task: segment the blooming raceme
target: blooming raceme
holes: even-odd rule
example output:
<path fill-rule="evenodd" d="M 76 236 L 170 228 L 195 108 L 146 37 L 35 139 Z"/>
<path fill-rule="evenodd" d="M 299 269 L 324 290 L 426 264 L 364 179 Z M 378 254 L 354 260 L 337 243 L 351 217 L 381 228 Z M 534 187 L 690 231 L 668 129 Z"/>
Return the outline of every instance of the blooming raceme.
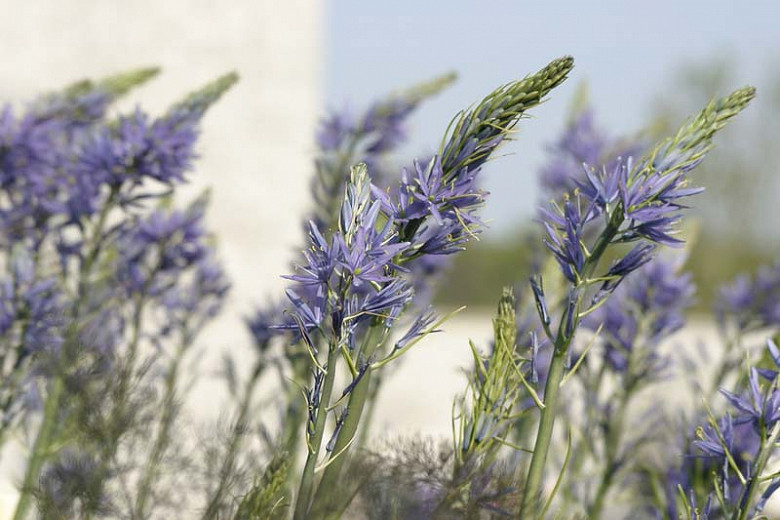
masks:
<path fill-rule="evenodd" d="M 144 218 L 127 226 L 119 241 L 119 264 L 117 268 L 117 275 L 129 294 L 142 293 L 160 294 L 167 289 L 183 270 L 195 264 L 206 256 L 208 249 L 204 242 L 205 234 L 203 220 L 205 205 L 203 201 L 198 201 L 186 211 L 170 211 L 156 210 Z"/>
<path fill-rule="evenodd" d="M 104 454 L 91 479 L 99 496 L 123 470 L 115 455 L 139 419 L 136 393 L 151 391 L 159 382 L 138 359 L 139 344 L 149 341 L 159 347 L 167 331 L 185 329 L 182 354 L 205 323 L 215 316 L 229 286 L 202 226 L 204 203 L 202 199 L 185 211 L 147 210 L 147 203 L 170 196 L 191 171 L 199 125 L 205 112 L 238 78 L 229 73 L 175 105 L 164 115 L 155 119 L 140 110 L 110 120 L 106 110 L 118 98 L 155 75 L 157 69 L 144 69 L 97 82 L 85 81 L 34 101 L 20 115 L 7 106 L 0 116 L 0 242 L 10 272 L 0 282 L 0 357 L 3 361 L 3 383 L 0 394 L 0 442 L 14 426 L 13 415 L 33 413 L 25 394 L 28 387 L 43 401 L 42 417 L 26 473 L 16 516 L 23 519 L 39 480 L 57 474 L 43 466 L 70 450 Z M 151 334 L 145 309 L 162 311 L 162 328 Z M 164 416 L 171 417 L 173 383 L 162 406 Z M 96 401 L 96 387 L 105 401 Z M 179 370 L 175 362 L 168 371 Z"/>
<path fill-rule="evenodd" d="M 295 325 L 308 330 L 322 327 L 326 317 L 330 319 L 335 330 L 342 331 L 374 317 L 392 319 L 412 296 L 411 287 L 392 276 L 393 259 L 408 247 L 409 243 L 399 242 L 392 218 L 382 213 L 379 201 L 372 198 L 366 165 L 353 169 L 352 177 L 348 185 L 338 229 L 328 243 L 314 222 L 310 223 L 311 248 L 303 254 L 307 262 L 294 274 L 285 277 L 297 283 L 286 292 L 295 309 Z M 385 223 L 379 228 L 378 221 L 380 215 Z"/>
<path fill-rule="evenodd" d="M 447 74 L 376 102 L 361 114 L 355 114 L 346 108 L 339 111 L 332 111 L 323 118 L 316 134 L 317 154 L 314 165 L 316 173 L 312 179 L 310 190 L 314 207 L 304 222 L 305 232 L 308 240 L 313 231 L 312 226 L 316 227 L 318 234 L 326 233 L 338 225 L 339 213 L 350 166 L 361 162 L 366 164 L 375 183 L 384 184 L 392 182 L 386 163 L 390 154 L 407 139 L 407 119 L 426 99 L 435 95 L 450 85 L 455 79 L 455 74 Z M 285 308 L 276 303 L 260 305 L 253 315 L 245 319 L 257 347 L 264 351 L 270 344 L 272 339 L 290 330 L 277 327 Z M 414 277 L 419 283 L 420 289 L 430 286 L 431 277 Z M 418 298 L 431 292 L 420 290 Z"/>
<path fill-rule="evenodd" d="M 356 431 L 371 376 L 370 356 L 383 342 L 371 343 L 366 352 L 353 349 L 352 344 L 361 345 L 360 335 L 353 327 L 359 325 L 357 318 L 345 324 L 342 316 L 371 316 L 374 327 L 381 325 L 387 334 L 388 326 L 413 299 L 412 285 L 405 280 L 417 259 L 430 255 L 443 255 L 457 251 L 480 230 L 476 212 L 484 197 L 474 183 L 480 169 L 526 109 L 538 104 L 543 96 L 565 79 L 572 63 L 570 57 L 553 62 L 537 74 L 497 90 L 472 110 L 459 114 L 440 153 L 425 164 L 415 163 L 413 173 L 405 172 L 399 184 L 384 190 L 365 184 L 365 196 L 361 175 L 354 171 L 347 188 L 338 229 L 327 243 L 316 225 L 311 232 L 315 246 L 297 282 L 307 287 L 308 297 L 295 287 L 289 294 L 297 310 L 295 317 L 302 334 L 308 333 L 306 318 L 315 323 L 329 317 L 334 340 L 350 346 L 348 363 L 354 379 L 342 395 L 349 394 L 348 413 L 337 418 L 334 441 L 327 444 L 329 453 L 337 454 L 348 448 Z M 308 420 L 315 436 L 304 471 L 295 517 L 304 518 L 313 506 L 312 514 L 323 514 L 328 490 L 337 484 L 344 461 L 343 456 L 330 461 L 310 505 L 313 466 L 319 447 L 318 431 L 323 411 Z M 411 341 L 374 364 L 379 367 L 398 356 L 415 341 Z M 317 400 L 317 407 L 328 400 L 330 370 L 322 386 L 324 398 Z M 347 295 L 346 291 L 358 291 L 375 284 L 375 293 Z M 337 286 L 325 281 L 334 272 L 339 282 Z"/>
<path fill-rule="evenodd" d="M 780 350 L 770 338 L 767 342 L 767 352 L 772 368 L 750 367 L 746 391 L 737 393 L 720 389 L 730 406 L 730 411 L 717 421 L 711 414 L 709 424 L 696 430 L 696 438 L 693 443 L 699 455 L 714 462 L 715 468 L 713 475 L 715 489 L 720 491 L 721 499 L 716 503 L 723 516 L 740 514 L 740 518 L 750 518 L 761 513 L 768 500 L 780 486 L 780 480 L 776 474 L 765 475 L 770 455 L 774 452 L 780 432 L 780 391 L 778 387 L 778 369 L 780 365 Z M 759 482 L 768 483 L 759 496 L 757 492 Z"/>
<path fill-rule="evenodd" d="M 544 243 L 551 252 L 568 284 L 568 294 L 563 303 L 557 331 L 553 332 L 549 325 L 549 316 L 539 291 L 534 291 L 540 318 L 545 325 L 544 332 L 555 346 L 545 390 L 545 402 L 551 401 L 553 405 L 542 409 L 536 443 L 530 466 L 520 516 L 529 515 L 536 506 L 534 501 L 540 489 L 552 434 L 560 385 L 569 364 L 571 344 L 581 319 L 594 310 L 619 286 L 622 280 L 648 262 L 655 244 L 678 246 L 683 242 L 674 236 L 685 198 L 701 193 L 702 189 L 689 187 L 688 173 L 700 163 L 712 145 L 712 136 L 732 118 L 745 108 L 755 95 L 754 88 L 743 88 L 724 98 L 713 101 L 694 118 L 682 126 L 675 135 L 659 143 L 635 162 L 632 158 L 616 160 L 614 165 L 597 168 L 586 165 L 585 179 L 573 179 L 577 187 L 558 201 L 552 201 L 549 208 L 541 211 L 540 220 L 546 233 Z M 608 467 L 588 512 L 591 517 L 600 517 L 614 472 L 612 468 Z M 636 243 L 633 250 L 618 258 L 611 268 L 603 272 L 598 271 L 605 252 L 620 243 Z M 613 457 L 617 447 L 611 445 Z"/>

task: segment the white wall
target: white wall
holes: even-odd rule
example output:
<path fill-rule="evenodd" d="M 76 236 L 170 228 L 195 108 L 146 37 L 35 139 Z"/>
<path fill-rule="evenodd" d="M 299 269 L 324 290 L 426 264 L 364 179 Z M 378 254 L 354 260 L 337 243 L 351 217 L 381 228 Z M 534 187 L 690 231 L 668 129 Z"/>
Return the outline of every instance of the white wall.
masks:
<path fill-rule="evenodd" d="M 157 114 L 185 94 L 225 72 L 235 69 L 242 81 L 207 114 L 200 143 L 201 158 L 185 196 L 192 196 L 208 185 L 212 187 L 211 228 L 220 236 L 220 253 L 235 284 L 225 318 L 209 330 L 203 342 L 211 351 L 201 365 L 204 372 L 212 372 L 214 348 L 240 350 L 247 356 L 249 340 L 239 319 L 264 295 L 280 293 L 281 278 L 300 239 L 300 214 L 308 202 L 308 187 L 315 120 L 320 113 L 320 90 L 323 6 L 321 0 L 234 0 L 224 1 L 186 0 L 15 0 L 2 0 L 0 22 L 0 102 L 21 102 L 86 77 L 96 78 L 142 66 L 158 65 L 164 70 L 158 78 L 129 96 L 119 107 L 131 111 L 137 104 Z M 197 391 L 197 409 L 209 416 L 219 413 L 217 383 Z"/>
<path fill-rule="evenodd" d="M 322 4 L 320 0 L 233 0 L 220 2 L 200 0 L 89 0 L 23 1 L 1 2 L 0 36 L 0 100 L 23 101 L 38 93 L 53 90 L 83 77 L 99 77 L 141 66 L 158 65 L 164 70 L 160 76 L 128 97 L 120 106 L 129 111 L 138 105 L 158 113 L 189 91 L 229 70 L 239 71 L 240 83 L 210 111 L 205 120 L 200 147 L 201 156 L 190 188 L 184 192 L 189 196 L 206 186 L 212 186 L 211 228 L 219 234 L 221 254 L 235 283 L 226 319 L 209 333 L 207 340 L 225 346 L 248 343 L 237 317 L 250 310 L 252 302 L 267 294 L 279 294 L 282 274 L 301 238 L 299 216 L 308 202 L 307 192 L 315 121 L 320 113 L 320 72 Z"/>

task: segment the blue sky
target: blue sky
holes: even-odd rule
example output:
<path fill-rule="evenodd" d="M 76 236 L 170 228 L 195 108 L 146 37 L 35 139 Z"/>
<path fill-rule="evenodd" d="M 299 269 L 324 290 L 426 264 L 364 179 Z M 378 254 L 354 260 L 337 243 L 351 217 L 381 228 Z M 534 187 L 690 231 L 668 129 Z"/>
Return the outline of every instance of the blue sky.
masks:
<path fill-rule="evenodd" d="M 400 0 L 385 2 L 333 0 L 327 1 L 325 32 L 324 100 L 329 107 L 339 107 L 345 102 L 362 107 L 376 97 L 452 69 L 461 75 L 455 86 L 422 108 L 412 122 L 413 135 L 407 154 L 433 150 L 452 115 L 501 84 L 534 71 L 553 58 L 570 53 L 576 59 L 575 71 L 568 83 L 556 91 L 548 103 L 534 111 L 535 119 L 522 121 L 517 141 L 503 150 L 512 154 L 488 165 L 483 184 L 492 195 L 485 212 L 495 237 L 533 214 L 537 197 L 534 174 L 544 158 L 544 145 L 552 141 L 561 128 L 577 84 L 586 81 L 600 123 L 612 136 L 638 129 L 649 120 L 652 103 L 674 84 L 674 76 L 685 63 L 710 60 L 724 54 L 739 62 L 739 85 L 750 83 L 759 87 L 767 78 L 761 70 L 770 63 L 780 63 L 780 3 L 773 1 L 661 1 L 544 2 L 451 0 L 447 2 Z"/>

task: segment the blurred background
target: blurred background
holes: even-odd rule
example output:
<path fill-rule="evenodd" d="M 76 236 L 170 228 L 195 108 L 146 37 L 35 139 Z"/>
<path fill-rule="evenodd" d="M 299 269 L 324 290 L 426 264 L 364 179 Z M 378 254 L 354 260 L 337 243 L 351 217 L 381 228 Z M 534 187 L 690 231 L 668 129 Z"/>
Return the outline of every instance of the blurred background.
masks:
<path fill-rule="evenodd" d="M 536 70 L 555 57 L 569 53 L 577 58 L 574 75 L 518 129 L 517 141 L 504 148 L 505 156 L 488 164 L 483 180 L 491 196 L 484 212 L 490 226 L 480 241 L 458 258 L 451 283 L 445 283 L 438 300 L 455 305 L 492 305 L 501 285 L 522 279 L 527 236 L 537 207 L 543 202 L 537 182 L 547 149 L 561 134 L 575 98 L 585 84 L 598 127 L 611 137 L 632 136 L 642 131 L 663 134 L 714 96 L 748 83 L 758 86 L 759 97 L 749 111 L 721 135 L 697 178 L 709 191 L 696 202 L 701 225 L 690 263 L 700 283 L 700 307 L 709 306 L 712 285 L 773 256 L 780 248 L 780 175 L 780 147 L 775 146 L 780 126 L 780 40 L 776 29 L 780 6 L 771 0 L 690 2 L 660 0 L 649 3 L 606 1 L 595 5 L 576 2 L 538 3 L 499 0 L 488 3 L 452 0 L 444 10 L 438 3 L 403 0 L 385 4 L 352 0 L 229 1 L 217 4 L 203 0 L 134 1 L 70 0 L 57 2 L 5 0 L 6 16 L 0 20 L 0 99 L 19 103 L 83 77 L 98 77 L 139 66 L 160 65 L 163 75 L 123 102 L 123 111 L 140 105 L 159 112 L 184 93 L 227 70 L 238 70 L 243 80 L 205 119 L 200 157 L 191 193 L 212 187 L 211 221 L 234 280 L 233 311 L 247 313 L 258 299 L 278 294 L 283 285 L 279 277 L 301 242 L 297 217 L 308 205 L 307 191 L 317 120 L 329 110 L 360 109 L 387 94 L 451 70 L 459 74 L 458 82 L 413 114 L 409 141 L 398 156 L 399 166 L 435 150 L 452 115 L 501 84 Z"/>
<path fill-rule="evenodd" d="M 780 129 L 780 38 L 776 28 L 780 6 L 770 1 L 655 2 L 544 3 L 497 1 L 485 5 L 467 1 L 449 2 L 446 10 L 433 3 L 402 1 L 379 5 L 347 0 L 327 4 L 325 40 L 328 44 L 324 70 L 325 104 L 353 103 L 361 106 L 386 91 L 450 69 L 461 74 L 457 84 L 418 111 L 406 157 L 434 150 L 454 110 L 468 105 L 495 86 L 535 69 L 556 56 L 568 54 L 575 56 L 575 71 L 568 82 L 554 92 L 551 100 L 520 126 L 516 142 L 503 149 L 510 155 L 488 164 L 483 184 L 491 194 L 485 213 L 491 224 L 482 241 L 457 258 L 451 283 L 445 283 L 439 300 L 457 305 L 492 305 L 502 285 L 522 279 L 528 248 L 526 240 L 537 207 L 544 201 L 538 187 L 538 171 L 545 162 L 545 153 L 562 132 L 578 92 L 585 84 L 598 128 L 611 137 L 629 137 L 643 131 L 662 136 L 677 128 L 684 118 L 697 112 L 709 99 L 748 83 L 758 87 L 758 99 L 748 112 L 716 140 L 717 146 L 695 177 L 708 191 L 696 201 L 698 236 L 689 261 L 699 286 L 699 309 L 709 308 L 717 284 L 780 253 L 780 151 L 776 145 Z"/>
<path fill-rule="evenodd" d="M 318 118 L 331 109 L 361 108 L 391 92 L 452 70 L 460 75 L 455 85 L 423 106 L 413 117 L 410 140 L 397 157 L 398 166 L 435 151 L 452 116 L 501 84 L 536 70 L 554 58 L 569 53 L 577 59 L 571 79 L 519 126 L 517 141 L 503 148 L 506 156 L 491 162 L 484 171 L 484 188 L 491 193 L 485 213 L 491 228 L 459 258 L 437 298 L 442 308 L 467 305 L 470 310 L 421 347 L 387 385 L 378 419 L 393 428 L 448 433 L 450 408 L 440 404 L 463 386 L 456 369 L 469 360 L 466 337 L 482 340 L 490 329 L 489 314 L 503 286 L 524 280 L 535 209 L 543 202 L 537 181 L 547 148 L 557 139 L 584 84 L 599 127 L 612 137 L 664 134 L 713 97 L 748 83 L 758 87 L 758 98 L 744 116 L 716 138 L 718 146 L 696 175 L 708 191 L 697 200 L 698 231 L 689 262 L 699 286 L 699 310 L 709 309 L 717 284 L 775 258 L 780 250 L 780 73 L 780 4 L 769 0 L 751 1 L 557 2 L 477 1 L 424 2 L 405 0 L 386 2 L 296 0 L 276 1 L 136 0 L 128 3 L 108 0 L 4 1 L 0 27 L 0 100 L 18 103 L 85 77 L 99 77 L 140 66 L 160 65 L 164 74 L 121 104 L 122 111 L 141 105 L 157 113 L 187 92 L 228 70 L 238 70 L 242 81 L 206 116 L 201 143 L 201 158 L 189 193 L 193 196 L 208 186 L 213 191 L 209 219 L 234 286 L 229 307 L 207 337 L 200 371 L 213 374 L 220 352 L 252 356 L 251 344 L 241 319 L 266 297 L 279 298 L 283 284 L 280 278 L 302 242 L 300 217 L 309 203 L 308 188 Z M 215 382 L 196 393 L 198 414 L 218 415 L 220 393 Z"/>

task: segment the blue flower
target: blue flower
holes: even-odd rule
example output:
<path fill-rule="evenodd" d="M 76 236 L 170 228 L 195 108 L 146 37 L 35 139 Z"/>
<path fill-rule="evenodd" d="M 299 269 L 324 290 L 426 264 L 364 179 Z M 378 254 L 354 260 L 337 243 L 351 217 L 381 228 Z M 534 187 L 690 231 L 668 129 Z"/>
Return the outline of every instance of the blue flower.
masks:
<path fill-rule="evenodd" d="M 203 204 L 196 204 L 187 211 L 174 210 L 170 212 L 159 210 L 125 228 L 119 240 L 119 261 L 117 267 L 118 278 L 128 291 L 132 293 L 146 292 L 159 294 L 173 285 L 181 272 L 198 262 L 209 254 L 209 249 L 205 242 L 206 234 L 203 225 Z"/>
<path fill-rule="evenodd" d="M 685 325 L 685 311 L 692 305 L 695 288 L 688 273 L 679 273 L 681 261 L 659 258 L 647 263 L 647 251 L 638 251 L 629 262 L 633 264 L 639 257 L 645 265 L 623 279 L 618 287 L 607 287 L 615 293 L 597 310 L 587 317 L 585 324 L 588 328 L 595 331 L 601 326 L 605 345 L 606 360 L 615 371 L 623 372 L 628 369 L 629 358 L 636 349 L 641 347 L 639 358 L 641 365 L 632 367 L 636 372 L 631 376 L 643 378 L 658 375 L 669 363 L 668 357 L 660 355 L 657 349 L 660 342 Z M 618 267 L 619 261 L 610 271 L 623 269 Z"/>
<path fill-rule="evenodd" d="M 725 396 L 731 406 L 737 410 L 736 423 L 750 422 L 758 433 L 762 424 L 769 431 L 780 418 L 780 392 L 774 383 L 768 388 L 762 389 L 759 380 L 759 373 L 755 367 L 750 369 L 748 391 L 746 396 L 740 396 L 724 389 L 720 389 L 721 394 Z"/>
<path fill-rule="evenodd" d="M 394 350 L 399 350 L 426 332 L 436 319 L 436 315 L 432 308 L 428 308 L 418 315 L 412 324 L 402 337 L 397 340 L 394 345 Z M 440 332 L 437 330 L 430 330 L 431 333 Z"/>
<path fill-rule="evenodd" d="M 340 242 L 334 237 L 329 244 L 313 221 L 309 222 L 309 235 L 311 243 L 310 249 L 303 253 L 305 264 L 296 266 L 297 274 L 282 276 L 303 285 L 327 285 L 333 275 L 337 260 L 340 256 Z"/>
<path fill-rule="evenodd" d="M 580 199 L 573 201 L 567 197 L 562 208 L 556 204 L 551 205 L 551 210 L 541 209 L 541 221 L 546 231 L 545 245 L 552 252 L 564 275 L 570 282 L 577 283 L 582 275 L 586 259 L 586 253 L 584 247 L 584 226 L 597 215 L 595 206 L 589 204 L 583 213 Z"/>
<path fill-rule="evenodd" d="M 720 288 L 719 300 L 716 304 L 716 311 L 721 318 L 727 318 L 733 321 L 742 332 L 768 327 L 776 328 L 780 327 L 780 262 L 772 266 L 761 267 L 753 279 L 745 275 L 741 275 L 729 285 Z"/>
<path fill-rule="evenodd" d="M 717 459 L 719 465 L 726 462 L 727 454 L 732 455 L 734 448 L 734 428 L 731 414 L 727 414 L 719 421 L 717 431 L 714 426 L 708 425 L 703 428 L 699 427 L 696 431 L 696 438 L 693 442 L 693 446 L 697 448 L 704 456 Z"/>
<path fill-rule="evenodd" d="M 321 150 L 326 151 L 334 151 L 339 149 L 345 142 L 348 136 L 355 131 L 355 126 L 354 119 L 347 109 L 340 111 L 332 111 L 326 116 L 321 119 L 319 128 L 316 133 L 316 141 Z"/>
<path fill-rule="evenodd" d="M 79 174 L 97 179 L 111 186 L 121 186 L 126 183 L 133 184 L 140 184 L 147 178 L 167 184 L 183 182 L 195 156 L 194 145 L 198 134 L 197 119 L 163 118 L 150 122 L 149 117 L 141 111 L 136 111 L 133 115 L 120 117 L 115 126 L 104 126 L 97 130 L 85 144 L 79 154 L 77 168 Z"/>

